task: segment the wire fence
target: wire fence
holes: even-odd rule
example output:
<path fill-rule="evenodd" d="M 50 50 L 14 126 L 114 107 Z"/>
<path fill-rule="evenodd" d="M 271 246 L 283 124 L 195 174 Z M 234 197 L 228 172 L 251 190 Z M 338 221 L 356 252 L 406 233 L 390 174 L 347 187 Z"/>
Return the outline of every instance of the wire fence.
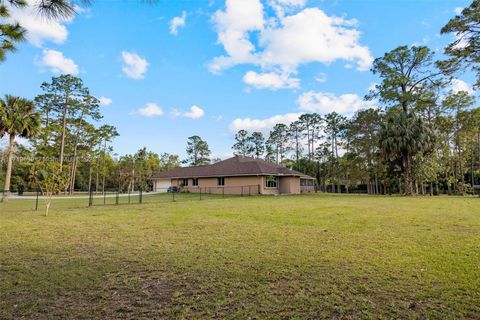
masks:
<path fill-rule="evenodd" d="M 260 185 L 247 185 L 244 186 L 204 187 L 185 187 L 179 188 L 175 187 L 163 188 L 158 188 L 154 191 L 147 191 L 137 190 L 121 192 L 117 190 L 95 191 L 79 190 L 69 193 L 60 193 L 52 196 L 51 199 L 52 206 L 73 208 L 78 207 L 87 207 L 117 205 L 173 202 L 190 201 L 198 201 L 239 197 L 254 196 L 260 194 Z M 47 196 L 42 194 L 40 190 L 31 190 L 20 193 L 9 193 L 9 201 L 21 201 L 23 207 L 27 207 L 36 210 L 42 210 L 44 206 L 44 202 L 49 200 Z M 0 191 L 3 195 L 9 191 Z"/>

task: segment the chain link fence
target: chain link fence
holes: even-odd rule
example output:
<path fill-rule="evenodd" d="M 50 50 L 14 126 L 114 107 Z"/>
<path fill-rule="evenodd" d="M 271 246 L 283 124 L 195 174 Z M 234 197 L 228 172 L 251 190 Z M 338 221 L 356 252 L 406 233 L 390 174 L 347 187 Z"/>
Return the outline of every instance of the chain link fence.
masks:
<path fill-rule="evenodd" d="M 51 197 L 52 207 L 68 208 L 134 204 L 157 203 L 189 201 L 201 201 L 206 200 L 253 196 L 260 194 L 260 185 L 247 185 L 245 186 L 205 187 L 178 188 L 174 187 L 159 189 L 152 191 L 146 191 L 138 190 L 121 192 L 117 190 L 95 191 L 81 190 L 77 190 L 71 193 L 60 193 Z M 31 190 L 20 193 L 9 193 L 9 201 L 21 202 L 21 206 L 27 208 L 35 210 L 43 210 L 44 202 L 49 199 L 38 190 Z M 2 191 L 2 194 L 10 192 Z"/>

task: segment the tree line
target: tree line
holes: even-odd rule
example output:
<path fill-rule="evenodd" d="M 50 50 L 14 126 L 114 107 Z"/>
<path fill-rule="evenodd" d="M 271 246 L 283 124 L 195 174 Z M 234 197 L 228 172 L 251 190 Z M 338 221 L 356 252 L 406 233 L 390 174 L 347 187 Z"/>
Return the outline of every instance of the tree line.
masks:
<path fill-rule="evenodd" d="M 442 28 L 441 34 L 450 33 L 457 35 L 455 40 L 445 48 L 446 60 L 434 61 L 433 52 L 426 46 L 400 46 L 374 60 L 371 71 L 381 80 L 365 97 L 377 106 L 359 111 L 349 119 L 335 112 L 323 115 L 312 113 L 302 114 L 298 120 L 288 124 L 276 124 L 266 138 L 259 132 L 238 131 L 235 136 L 234 152 L 239 155 L 257 157 L 283 164 L 316 177 L 318 186 L 324 191 L 349 192 L 361 185 L 366 185 L 366 191 L 371 194 L 400 193 L 409 195 L 421 193 L 437 194 L 444 192 L 451 194 L 472 193 L 472 186 L 480 184 L 480 110 L 476 105 L 475 95 L 465 91 L 453 91 L 449 85 L 455 75 L 470 69 L 477 74 L 476 89 L 480 84 L 480 1 L 476 0 Z"/>
<path fill-rule="evenodd" d="M 179 156 L 166 153 L 157 154 L 142 148 L 134 154 L 129 154 L 114 158 L 111 143 L 119 135 L 115 127 L 107 124 L 98 125 L 102 118 L 98 99 L 93 96 L 80 78 L 68 74 L 52 78 L 50 82 L 44 82 L 41 86 L 42 93 L 36 96 L 34 101 L 8 95 L 0 101 L 0 137 L 9 136 L 6 150 L 0 150 L 0 155 L 6 172 L 0 174 L 0 181 L 3 187 L 2 201 L 7 201 L 10 191 L 34 190 L 41 187 L 43 194 L 48 190 L 70 194 L 77 190 L 100 192 L 107 190 L 128 190 L 139 189 L 148 190 L 151 184 L 148 179 L 153 173 L 173 168 L 180 165 Z M 16 143 L 20 137 L 28 140 L 28 144 Z"/>
<path fill-rule="evenodd" d="M 366 96 L 376 107 L 358 111 L 353 117 L 347 118 L 335 112 L 327 114 L 306 113 L 290 124 L 277 124 L 266 137 L 260 132 L 249 132 L 242 130 L 236 133 L 233 149 L 236 154 L 255 157 L 282 164 L 315 177 L 319 188 L 325 191 L 352 192 L 364 185 L 369 194 L 397 193 L 462 194 L 471 192 L 472 187 L 480 182 L 480 112 L 474 95 L 464 91 L 451 91 L 448 83 L 460 73 L 470 70 L 478 76 L 474 88 L 480 86 L 480 0 L 475 0 L 441 29 L 442 34 L 455 34 L 455 40 L 445 48 L 446 59 L 435 62 L 433 52 L 426 46 L 400 46 L 373 61 L 372 71 L 380 80 Z M 41 92 L 33 101 L 8 95 L 0 100 L 0 137 L 8 136 L 7 150 L 0 151 L 3 160 L 0 181 L 4 187 L 2 201 L 6 201 L 10 192 L 39 188 L 45 193 L 54 192 L 71 193 L 78 189 L 98 192 L 110 189 L 127 190 L 152 188 L 148 178 L 155 172 L 166 170 L 185 164 L 192 165 L 203 165 L 219 160 L 210 158 L 211 153 L 207 142 L 198 136 L 189 137 L 187 143 L 187 159 L 181 161 L 177 155 L 165 153 L 159 155 L 143 148 L 132 154 L 114 158 L 111 143 L 118 135 L 116 127 L 98 124 L 102 118 L 98 99 L 92 95 L 81 79 L 70 75 L 60 75 L 41 85 Z M 12 24 L 0 24 L 3 33 L 0 60 L 4 59 L 6 53 L 15 49 L 14 42 L 23 40 L 23 33 L 18 33 L 20 26 Z M 9 5 L 25 6 L 24 0 L 0 1 L 0 9 L 7 18 Z M 26 145 L 17 144 L 19 137 L 26 139 L 31 143 Z"/>

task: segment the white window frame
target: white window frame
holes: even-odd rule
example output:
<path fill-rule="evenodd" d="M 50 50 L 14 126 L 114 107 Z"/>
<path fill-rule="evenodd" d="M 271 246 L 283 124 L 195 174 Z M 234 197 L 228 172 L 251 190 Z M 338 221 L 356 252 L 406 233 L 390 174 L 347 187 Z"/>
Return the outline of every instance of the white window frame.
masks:
<path fill-rule="evenodd" d="M 198 178 L 192 178 L 192 187 L 198 187 Z"/>
<path fill-rule="evenodd" d="M 264 188 L 267 189 L 278 189 L 279 183 L 279 177 L 277 176 L 269 175 L 264 177 Z M 275 180 L 275 186 L 268 186 L 269 178 L 274 178 Z"/>
<path fill-rule="evenodd" d="M 225 185 L 225 177 L 217 177 L 217 186 L 224 187 Z M 224 184 L 220 184 L 220 181 L 224 182 L 222 183 Z"/>
<path fill-rule="evenodd" d="M 187 187 L 188 187 L 189 183 L 188 185 L 188 180 L 190 179 L 187 178 L 182 178 L 182 186 Z"/>

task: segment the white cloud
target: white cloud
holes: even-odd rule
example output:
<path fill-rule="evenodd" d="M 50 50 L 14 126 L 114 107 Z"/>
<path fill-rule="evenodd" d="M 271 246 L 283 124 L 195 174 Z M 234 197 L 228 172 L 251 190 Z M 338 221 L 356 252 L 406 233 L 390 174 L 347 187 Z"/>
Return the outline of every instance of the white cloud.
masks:
<path fill-rule="evenodd" d="M 100 105 L 105 106 L 107 106 L 111 104 L 112 103 L 112 99 L 107 97 L 103 97 L 103 96 L 99 98 L 99 101 Z"/>
<path fill-rule="evenodd" d="M 332 93 L 308 91 L 299 96 L 297 102 L 301 110 L 309 112 L 317 112 L 322 114 L 326 114 L 334 111 L 340 114 L 349 114 L 365 107 L 371 106 L 373 102 L 364 100 L 356 94 L 343 94 L 338 96 Z"/>
<path fill-rule="evenodd" d="M 186 117 L 193 119 L 197 119 L 203 117 L 204 113 L 204 110 L 199 107 L 195 105 L 193 105 L 192 107 L 191 105 L 190 111 L 184 113 L 183 116 Z"/>
<path fill-rule="evenodd" d="M 464 8 L 462 7 L 457 7 L 454 9 L 454 12 L 456 15 L 460 15 L 462 12 Z"/>
<path fill-rule="evenodd" d="M 185 117 L 193 119 L 197 119 L 203 117 L 205 113 L 203 109 L 195 105 L 191 106 L 190 110 L 186 112 L 182 112 L 176 109 L 173 109 L 171 113 L 174 117 Z"/>
<path fill-rule="evenodd" d="M 368 48 L 359 44 L 360 32 L 354 29 L 346 28 L 354 22 L 341 18 L 327 15 L 321 10 L 317 8 L 307 8 L 296 14 L 288 16 L 282 19 L 282 26 L 277 28 L 268 28 L 260 35 L 260 43 L 265 49 L 262 53 L 262 63 L 270 65 L 280 65 L 285 69 L 296 69 L 298 65 L 314 62 L 329 64 L 339 59 L 356 63 L 359 70 L 368 70 L 373 60 Z"/>
<path fill-rule="evenodd" d="M 227 54 L 226 56 L 215 57 L 209 66 L 210 72 L 217 73 L 224 69 L 240 63 L 253 63 L 257 59 L 252 55 L 255 48 L 249 37 L 249 32 L 263 29 L 264 22 L 263 15 L 263 6 L 259 0 L 227 0 L 225 11 L 218 10 L 214 15 L 213 19 L 218 36 L 218 43 L 222 44 Z"/>
<path fill-rule="evenodd" d="M 176 36 L 178 33 L 178 29 L 185 26 L 186 22 L 186 11 L 182 11 L 182 15 L 178 17 L 175 17 L 170 20 L 170 32 L 171 34 Z"/>
<path fill-rule="evenodd" d="M 324 73 L 320 72 L 320 74 L 319 72 L 315 78 L 316 81 L 322 83 L 326 82 L 327 80 L 327 75 Z"/>
<path fill-rule="evenodd" d="M 150 102 L 151 103 L 147 103 L 145 107 L 143 108 L 138 109 L 136 113 L 142 116 L 148 117 L 152 117 L 159 116 L 163 115 L 163 111 L 156 103 Z"/>
<path fill-rule="evenodd" d="M 267 134 L 276 124 L 280 123 L 289 124 L 294 121 L 298 120 L 301 113 L 289 113 L 282 115 L 275 115 L 271 117 L 265 119 L 239 118 L 233 120 L 229 126 L 229 130 L 233 133 L 235 133 L 243 129 L 251 132 L 255 131 L 259 131 Z"/>
<path fill-rule="evenodd" d="M 451 90 L 456 93 L 463 91 L 467 92 L 469 94 L 473 94 L 474 92 L 474 91 L 471 85 L 462 80 L 456 78 L 451 80 Z"/>
<path fill-rule="evenodd" d="M 290 78 L 288 74 L 279 74 L 274 72 L 266 73 L 258 73 L 254 71 L 249 71 L 243 76 L 243 81 L 247 84 L 259 89 L 268 89 L 275 90 L 283 88 L 299 88 L 300 79 L 296 78 Z"/>
<path fill-rule="evenodd" d="M 67 74 L 78 75 L 79 71 L 77 64 L 71 58 L 66 58 L 62 52 L 50 49 L 44 49 L 42 57 L 38 64 L 42 67 L 48 68 L 52 72 L 58 74 Z"/>
<path fill-rule="evenodd" d="M 287 13 L 291 12 L 297 9 L 302 8 L 306 5 L 306 0 L 269 0 L 268 2 L 271 7 L 273 8 L 277 15 L 277 16 L 282 17 Z"/>
<path fill-rule="evenodd" d="M 130 52 L 122 51 L 122 57 L 123 63 L 122 70 L 124 74 L 133 79 L 139 80 L 144 78 L 149 64 L 146 59 L 139 56 L 138 54 Z"/>
<path fill-rule="evenodd" d="M 260 0 L 227 0 L 225 9 L 217 11 L 213 16 L 213 20 L 218 36 L 218 43 L 222 45 L 227 54 L 215 57 L 209 64 L 209 70 L 214 73 L 218 73 L 227 68 L 240 64 L 251 64 L 259 67 L 263 73 L 270 73 L 274 72 L 278 75 L 295 73 L 300 65 L 316 62 L 328 64 L 342 59 L 351 65 L 355 64 L 358 70 L 364 71 L 369 69 L 373 60 L 368 48 L 359 43 L 360 32 L 353 28 L 358 22 L 354 19 L 347 20 L 343 18 L 327 15 L 321 10 L 317 8 L 302 8 L 306 1 L 298 0 L 270 0 L 269 4 L 275 11 L 275 16 L 268 16 Z M 289 14 L 294 8 L 299 12 Z M 256 45 L 253 39 L 258 39 Z"/>
<path fill-rule="evenodd" d="M 15 21 L 20 23 L 27 31 L 26 37 L 29 42 L 35 46 L 41 47 L 45 41 L 51 41 L 57 44 L 63 44 L 67 39 L 68 35 L 68 31 L 65 25 L 73 20 L 73 17 L 68 19 L 47 20 L 39 14 L 36 5 L 38 1 L 28 0 L 26 8 L 14 8 L 16 7 L 9 8 L 10 14 L 8 21 L 12 22 Z"/>

